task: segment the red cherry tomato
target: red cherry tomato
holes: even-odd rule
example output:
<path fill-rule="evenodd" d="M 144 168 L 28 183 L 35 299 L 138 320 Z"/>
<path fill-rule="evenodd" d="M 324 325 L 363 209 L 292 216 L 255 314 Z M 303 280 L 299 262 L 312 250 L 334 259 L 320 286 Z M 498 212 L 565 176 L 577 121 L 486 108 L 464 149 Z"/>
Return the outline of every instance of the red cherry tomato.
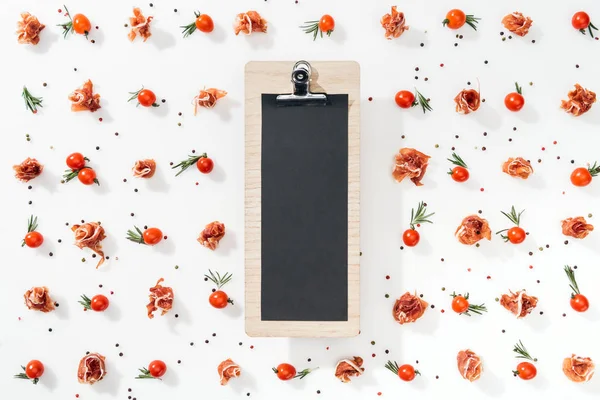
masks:
<path fill-rule="evenodd" d="M 403 234 L 403 241 L 406 246 L 411 247 L 416 246 L 419 242 L 420 238 L 420 234 L 417 231 L 412 229 L 407 229 Z"/>
<path fill-rule="evenodd" d="M 406 381 L 412 381 L 415 377 L 417 372 L 415 370 L 411 365 L 406 364 L 401 366 L 398 369 L 398 375 L 401 380 Z"/>
<path fill-rule="evenodd" d="M 537 370 L 535 366 L 531 363 L 529 362 L 520 362 L 517 367 L 516 372 L 519 377 L 520 378 L 524 380 L 529 380 L 534 378 L 537 374 Z"/>
<path fill-rule="evenodd" d="M 453 9 L 448 12 L 445 20 L 442 22 L 451 29 L 458 29 L 462 27 L 466 22 L 466 17 L 465 13 L 461 10 L 457 9 Z"/>
<path fill-rule="evenodd" d="M 73 29 L 76 33 L 85 35 L 87 36 L 91 30 L 91 25 L 90 21 L 85 15 L 81 14 L 76 14 L 72 19 L 72 25 Z"/>
<path fill-rule="evenodd" d="M 147 228 L 143 233 L 143 239 L 145 244 L 148 245 L 152 246 L 157 244 L 163 239 L 163 235 L 161 230 L 157 228 Z"/>
<path fill-rule="evenodd" d="M 91 300 L 91 308 L 93 311 L 100 312 L 104 311 L 108 308 L 109 304 L 109 301 L 107 297 L 103 295 L 95 295 Z"/>
<path fill-rule="evenodd" d="M 151 376 L 155 378 L 159 378 L 163 376 L 166 372 L 167 371 L 167 367 L 165 363 L 163 361 L 159 360 L 153 360 L 149 365 L 148 370 Z"/>
<path fill-rule="evenodd" d="M 520 94 L 516 92 L 512 92 L 514 93 L 510 93 L 506 96 L 504 101 L 506 106 L 508 110 L 515 112 L 521 110 L 525 103 L 524 97 Z"/>
<path fill-rule="evenodd" d="M 397 92 L 395 96 L 395 101 L 397 105 L 401 108 L 407 109 L 412 107 L 414 104 L 415 99 L 415 95 L 412 92 L 404 90 L 400 90 L 402 91 Z"/>
<path fill-rule="evenodd" d="M 221 309 L 226 307 L 230 301 L 227 294 L 220 290 L 218 290 L 214 292 L 209 296 L 209 302 L 213 307 Z"/>
<path fill-rule="evenodd" d="M 38 379 L 43 375 L 44 371 L 44 366 L 40 361 L 36 360 L 32 360 L 26 365 L 25 372 L 26 376 L 30 379 Z"/>
<path fill-rule="evenodd" d="M 201 173 L 206 174 L 210 173 L 213 169 L 214 168 L 214 164 L 213 160 L 207 157 L 201 157 L 197 162 L 196 164 L 198 169 Z"/>
<path fill-rule="evenodd" d="M 525 239 L 526 238 L 526 234 L 524 230 L 522 228 L 518 227 L 513 227 L 508 230 L 507 234 L 508 238 L 511 243 L 516 244 L 522 243 Z"/>
<path fill-rule="evenodd" d="M 581 167 L 576 169 L 571 173 L 570 179 L 573 185 L 580 187 L 586 186 L 590 184 L 592 180 L 592 176 L 588 169 Z"/>
<path fill-rule="evenodd" d="M 36 248 L 41 246 L 44 240 L 43 235 L 36 231 L 31 232 L 27 233 L 24 239 L 26 245 L 31 248 Z"/>
<path fill-rule="evenodd" d="M 575 29 L 580 30 L 582 30 L 587 29 L 590 24 L 590 18 L 588 14 L 585 12 L 582 11 L 575 13 L 572 18 L 572 25 Z"/>
<path fill-rule="evenodd" d="M 587 298 L 583 295 L 581 294 L 577 294 L 571 297 L 570 304 L 573 309 L 578 312 L 585 312 L 589 307 L 589 302 Z"/>
<path fill-rule="evenodd" d="M 153 91 L 147 89 L 143 89 L 139 91 L 137 98 L 139 104 L 145 107 L 150 107 L 156 104 L 156 96 Z"/>
<path fill-rule="evenodd" d="M 465 297 L 461 296 L 456 296 L 452 301 L 452 309 L 457 313 L 463 313 L 467 311 L 469 307 L 469 303 L 467 299 Z"/>
<path fill-rule="evenodd" d="M 452 169 L 451 174 L 450 174 L 453 180 L 457 182 L 464 182 L 469 179 L 469 173 L 467 169 L 463 167 L 459 166 L 457 166 Z"/>
<path fill-rule="evenodd" d="M 214 29 L 214 24 L 212 19 L 209 15 L 205 14 L 202 14 L 196 18 L 195 25 L 198 30 L 205 33 L 209 33 L 213 31 Z"/>
<path fill-rule="evenodd" d="M 295 367 L 290 364 L 284 363 L 278 365 L 276 369 L 277 377 L 281 380 L 288 380 L 293 379 L 296 375 L 296 371 Z"/>
<path fill-rule="evenodd" d="M 69 155 L 66 160 L 66 163 L 68 167 L 74 170 L 78 170 L 83 168 L 86 164 L 86 160 L 84 156 L 80 153 L 75 152 Z"/>
<path fill-rule="evenodd" d="M 98 182 L 96 178 L 96 174 L 94 170 L 90 168 L 84 168 L 80 170 L 79 169 L 78 176 L 79 181 L 85 185 L 91 185 Z"/>
<path fill-rule="evenodd" d="M 329 33 L 333 31 L 335 26 L 335 22 L 333 18 L 329 15 L 323 15 L 320 20 L 319 23 L 319 28 L 322 32 Z"/>

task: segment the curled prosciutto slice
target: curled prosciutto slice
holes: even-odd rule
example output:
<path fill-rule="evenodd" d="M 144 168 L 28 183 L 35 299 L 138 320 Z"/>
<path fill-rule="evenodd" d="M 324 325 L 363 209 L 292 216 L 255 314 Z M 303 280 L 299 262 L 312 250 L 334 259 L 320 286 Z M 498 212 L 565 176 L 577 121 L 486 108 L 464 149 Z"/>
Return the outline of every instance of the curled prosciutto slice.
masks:
<path fill-rule="evenodd" d="M 134 176 L 138 178 L 151 178 L 155 174 L 156 166 L 156 162 L 152 159 L 146 159 L 142 160 L 137 160 L 132 170 Z"/>
<path fill-rule="evenodd" d="M 150 319 L 155 318 L 153 313 L 159 309 L 161 309 L 161 315 L 165 315 L 173 306 L 174 294 L 172 288 L 162 286 L 161 283 L 165 280 L 162 278 L 160 278 L 154 287 L 150 288 L 149 302 L 147 306 L 147 314 Z"/>
<path fill-rule="evenodd" d="M 49 294 L 49 289 L 46 287 L 32 287 L 31 289 L 26 291 L 24 295 L 25 303 L 28 309 L 33 310 L 40 311 L 46 313 L 54 310 L 55 308 L 54 303 Z"/>
<path fill-rule="evenodd" d="M 200 234 L 197 241 L 204 246 L 212 250 L 216 249 L 220 241 L 225 235 L 225 225 L 217 220 L 206 225 L 204 229 Z"/>
<path fill-rule="evenodd" d="M 91 80 L 88 80 L 79 88 L 69 95 L 69 100 L 72 102 L 71 107 L 71 111 L 77 112 L 82 111 L 87 111 L 94 112 L 101 108 L 100 105 L 100 94 L 93 94 L 93 84 Z"/>
<path fill-rule="evenodd" d="M 407 177 L 417 186 L 424 185 L 420 182 L 424 176 L 428 165 L 428 161 L 431 157 L 412 148 L 401 148 L 395 158 L 395 164 L 392 173 L 394 179 L 398 182 L 402 182 L 403 179 Z"/>
<path fill-rule="evenodd" d="M 98 222 L 91 222 L 89 223 L 85 223 L 81 225 L 73 225 L 71 229 L 74 233 L 75 237 L 75 245 L 81 249 L 88 248 L 98 255 L 100 259 L 96 267 L 97 268 L 102 265 L 105 259 L 104 253 L 102 249 L 101 241 L 105 239 L 106 237 L 104 228 Z"/>
<path fill-rule="evenodd" d="M 503 307 L 512 313 L 518 318 L 523 318 L 532 312 L 532 311 L 536 306 L 538 301 L 537 297 L 527 295 L 524 289 L 523 291 L 518 291 L 515 293 L 509 291 L 510 294 L 504 294 L 501 296 L 500 303 Z"/>
<path fill-rule="evenodd" d="M 419 297 L 408 292 L 407 292 L 398 299 L 396 301 L 393 308 L 393 318 L 400 324 L 415 322 L 418 319 L 423 316 L 428 305 L 429 304 Z"/>
<path fill-rule="evenodd" d="M 472 382 L 480 378 L 480 376 L 483 370 L 482 366 L 482 362 L 479 356 L 471 350 L 467 349 L 459 352 L 457 356 L 457 364 L 459 372 L 463 378 Z"/>
<path fill-rule="evenodd" d="M 563 109 L 568 113 L 570 113 L 575 116 L 579 116 L 590 110 L 592 106 L 592 104 L 596 102 L 596 94 L 590 90 L 584 89 L 581 85 L 577 83 L 574 90 L 570 91 L 568 94 L 568 100 L 562 100 L 561 107 Z"/>
<path fill-rule="evenodd" d="M 216 105 L 217 101 L 227 95 L 226 91 L 213 88 L 207 89 L 202 89 L 197 96 L 195 96 L 193 100 L 194 108 L 194 115 L 198 114 L 197 113 L 198 107 L 212 108 Z"/>
<path fill-rule="evenodd" d="M 455 234 L 460 243 L 467 245 L 472 245 L 483 239 L 491 240 L 491 230 L 488 224 L 488 221 L 475 215 L 470 215 L 463 219 L 460 226 L 456 229 Z"/>
<path fill-rule="evenodd" d="M 27 12 L 23 12 L 21 15 L 22 20 L 17 22 L 17 27 L 18 43 L 23 44 L 28 44 L 37 45 L 40 39 L 39 35 L 41 31 L 45 28 L 45 25 L 41 24 L 38 19 L 34 16 Z"/>
<path fill-rule="evenodd" d="M 106 374 L 105 357 L 97 353 L 90 353 L 81 359 L 79 364 L 78 371 L 78 381 L 81 383 L 93 385 L 95 383 L 102 380 Z"/>
<path fill-rule="evenodd" d="M 502 23 L 506 29 L 515 34 L 522 37 L 527 34 L 533 22 L 531 18 L 525 16 L 519 12 L 515 12 L 507 15 L 502 19 Z"/>
<path fill-rule="evenodd" d="M 382 17 L 380 22 L 382 26 L 385 30 L 385 37 L 389 40 L 400 37 L 404 31 L 408 30 L 409 26 L 406 25 L 405 17 L 403 12 L 398 12 L 396 6 L 391 6 L 391 14 L 386 14 Z"/>
<path fill-rule="evenodd" d="M 581 216 L 573 218 L 568 218 L 562 221 L 562 231 L 563 235 L 569 236 L 580 239 L 587 237 L 590 232 L 594 230 L 594 226 L 592 224 L 588 224 L 584 217 Z"/>
<path fill-rule="evenodd" d="M 43 171 L 43 165 L 39 163 L 36 159 L 27 157 L 21 164 L 12 166 L 15 173 L 15 177 L 19 180 L 23 182 L 28 182 L 33 179 L 40 175 Z"/>
<path fill-rule="evenodd" d="M 153 18 L 152 16 L 145 18 L 140 9 L 136 7 L 133 11 L 134 16 L 129 18 L 131 29 L 130 33 L 128 35 L 129 41 L 134 41 L 138 35 L 142 38 L 144 42 L 152 35 L 150 31 L 150 24 Z"/>
<path fill-rule="evenodd" d="M 507 161 L 503 163 L 502 170 L 505 173 L 513 177 L 519 177 L 517 178 L 527 179 L 534 171 L 532 167 L 530 162 L 526 160 L 521 157 L 514 158 L 510 157 Z"/>
<path fill-rule="evenodd" d="M 335 369 L 335 375 L 341 382 L 346 383 L 350 382 L 352 377 L 357 377 L 363 374 L 365 369 L 361 367 L 363 364 L 363 358 L 355 356 L 350 359 L 343 359 L 338 362 Z"/>
<path fill-rule="evenodd" d="M 226 385 L 231 378 L 235 378 L 240 376 L 241 372 L 239 365 L 238 365 L 230 359 L 227 359 L 219 364 L 217 369 L 220 377 L 220 385 Z"/>
<path fill-rule="evenodd" d="M 592 358 L 587 358 L 579 357 L 574 354 L 569 358 L 565 358 L 563 362 L 563 366 L 562 368 L 564 373 L 570 381 L 577 382 L 577 383 L 589 381 L 593 376 L 595 371 L 595 366 L 591 359 Z"/>
<path fill-rule="evenodd" d="M 481 104 L 479 91 L 474 89 L 464 89 L 456 96 L 454 100 L 456 104 L 456 112 L 465 115 L 478 110 Z"/>
<path fill-rule="evenodd" d="M 267 22 L 258 12 L 254 11 L 249 11 L 247 12 L 238 14 L 235 19 L 233 25 L 234 31 L 237 36 L 240 32 L 246 35 L 249 35 L 254 32 L 258 32 L 267 33 Z"/>

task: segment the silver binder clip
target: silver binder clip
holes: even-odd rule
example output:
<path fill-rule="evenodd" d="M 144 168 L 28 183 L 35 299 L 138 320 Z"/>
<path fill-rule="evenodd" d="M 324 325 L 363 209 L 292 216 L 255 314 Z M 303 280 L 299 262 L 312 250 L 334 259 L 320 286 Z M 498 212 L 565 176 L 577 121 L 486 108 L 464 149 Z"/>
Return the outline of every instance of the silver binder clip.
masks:
<path fill-rule="evenodd" d="M 277 100 L 278 105 L 290 106 L 291 105 L 327 105 L 327 95 L 324 93 L 312 93 L 310 90 L 310 80 L 312 70 L 310 64 L 306 61 L 299 61 L 294 64 L 291 76 L 291 81 L 293 85 L 293 93 L 278 95 L 276 100 Z"/>

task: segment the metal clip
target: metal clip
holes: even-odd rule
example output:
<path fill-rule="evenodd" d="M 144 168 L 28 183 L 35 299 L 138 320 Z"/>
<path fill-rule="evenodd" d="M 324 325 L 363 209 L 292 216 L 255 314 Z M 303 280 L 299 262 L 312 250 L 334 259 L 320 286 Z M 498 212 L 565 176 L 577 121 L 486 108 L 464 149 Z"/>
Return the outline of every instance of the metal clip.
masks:
<path fill-rule="evenodd" d="M 312 70 L 310 64 L 306 61 L 301 61 L 295 62 L 291 75 L 291 81 L 293 85 L 293 94 L 283 94 L 277 96 L 277 104 L 288 106 L 293 105 L 326 105 L 327 101 L 327 96 L 323 93 L 312 93 L 310 90 L 310 81 Z"/>

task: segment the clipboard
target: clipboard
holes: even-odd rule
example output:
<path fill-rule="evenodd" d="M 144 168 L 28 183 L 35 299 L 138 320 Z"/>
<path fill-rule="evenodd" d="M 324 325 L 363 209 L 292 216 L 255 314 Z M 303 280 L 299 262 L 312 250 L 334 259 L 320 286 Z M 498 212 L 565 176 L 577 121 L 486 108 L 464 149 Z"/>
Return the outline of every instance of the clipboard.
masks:
<path fill-rule="evenodd" d="M 245 331 L 250 337 L 352 337 L 359 333 L 360 307 L 359 303 L 360 251 L 359 221 L 360 217 L 360 133 L 360 67 L 353 61 L 315 62 L 249 62 L 245 69 Z"/>

